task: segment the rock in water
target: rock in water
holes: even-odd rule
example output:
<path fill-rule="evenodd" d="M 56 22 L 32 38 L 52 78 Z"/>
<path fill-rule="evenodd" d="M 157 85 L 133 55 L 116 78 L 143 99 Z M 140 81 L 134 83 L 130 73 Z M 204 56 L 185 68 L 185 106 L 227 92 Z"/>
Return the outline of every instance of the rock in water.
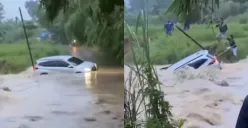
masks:
<path fill-rule="evenodd" d="M 214 83 L 221 86 L 225 87 L 229 86 L 228 82 L 224 80 L 220 81 L 215 81 Z"/>
<path fill-rule="evenodd" d="M 11 92 L 9 91 L 11 91 L 9 88 L 4 86 L 3 88 L 2 86 L 2 90 L 7 91 Z"/>
<path fill-rule="evenodd" d="M 85 118 L 83 119 L 88 122 L 92 122 L 96 121 L 96 118 L 90 117 Z"/>

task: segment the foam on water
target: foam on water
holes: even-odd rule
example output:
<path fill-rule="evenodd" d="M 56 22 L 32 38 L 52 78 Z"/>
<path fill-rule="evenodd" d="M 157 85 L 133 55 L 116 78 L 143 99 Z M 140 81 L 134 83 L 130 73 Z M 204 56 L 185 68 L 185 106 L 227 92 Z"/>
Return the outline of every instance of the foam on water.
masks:
<path fill-rule="evenodd" d="M 155 66 L 160 81 L 163 85 L 162 89 L 165 94 L 165 100 L 169 101 L 172 106 L 172 112 L 175 118 L 181 118 L 186 119 L 185 123 L 184 128 L 234 128 L 236 123 L 237 118 L 243 100 L 248 93 L 248 79 L 246 74 L 248 73 L 248 58 L 239 62 L 232 64 L 223 64 L 223 70 L 220 71 L 213 67 L 208 67 L 196 70 L 189 68 L 178 71 L 174 73 L 170 72 L 166 72 L 166 70 L 160 70 L 161 66 Z M 129 69 L 125 66 L 125 74 L 126 80 Z M 225 85 L 219 84 L 225 81 Z"/>

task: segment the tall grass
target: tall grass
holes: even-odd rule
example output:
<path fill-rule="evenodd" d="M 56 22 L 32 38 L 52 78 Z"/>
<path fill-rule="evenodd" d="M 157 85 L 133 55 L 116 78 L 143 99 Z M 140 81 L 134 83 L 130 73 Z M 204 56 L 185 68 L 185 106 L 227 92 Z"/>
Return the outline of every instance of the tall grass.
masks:
<path fill-rule="evenodd" d="M 131 45 L 132 59 L 134 65 L 125 64 L 128 68 L 130 72 L 127 79 L 125 83 L 125 118 L 124 122 L 125 124 L 125 128 L 174 128 L 183 126 L 183 121 L 175 122 L 177 121 L 173 120 L 172 114 L 170 111 L 171 107 L 168 102 L 164 100 L 164 94 L 161 89 L 161 85 L 159 81 L 155 70 L 153 66 L 153 61 L 149 58 L 151 58 L 150 51 L 150 41 L 148 31 L 148 18 L 147 14 L 141 11 L 138 17 L 137 22 L 136 29 L 135 27 L 136 32 L 133 32 L 129 25 L 125 22 L 127 33 L 131 41 Z M 136 35 L 138 28 L 140 25 L 142 30 L 140 37 Z"/>
<path fill-rule="evenodd" d="M 17 73 L 22 71 L 31 66 L 31 63 L 27 47 L 26 42 L 15 42 L 17 43 L 5 44 L 6 43 L 0 44 L 0 63 L 0 67 L 3 67 L 3 65 L 1 65 L 1 63 L 4 63 L 4 66 L 5 67 L 0 73 Z M 31 44 L 31 49 L 34 61 L 38 59 L 39 58 L 47 56 L 64 54 L 68 53 L 68 49 L 67 49 L 63 46 L 59 45 L 55 45 L 49 42 L 39 42 L 41 43 L 37 43 Z"/>
<path fill-rule="evenodd" d="M 150 25 L 148 32 L 151 40 L 150 47 L 150 53 L 152 61 L 156 64 L 168 64 L 173 63 L 201 49 L 197 46 L 189 39 L 179 31 L 176 28 L 171 37 L 166 36 L 163 29 L 163 25 Z M 238 57 L 235 59 L 230 51 L 219 58 L 226 62 L 231 62 L 245 58 L 248 54 L 248 52 L 246 49 L 248 46 L 248 24 L 242 24 L 235 22 L 228 22 L 228 31 L 227 35 L 233 34 L 236 42 L 238 46 Z M 191 26 L 190 30 L 186 32 L 195 39 L 202 45 L 213 49 L 217 55 L 225 49 L 216 39 L 216 35 L 219 30 L 213 26 L 209 26 L 206 24 L 196 24 Z M 125 62 L 131 62 L 133 58 L 130 51 L 125 57 Z M 136 35 L 140 40 L 141 44 L 143 40 L 142 35 L 143 32 L 139 29 L 136 33 Z M 131 31 L 135 31 L 136 27 L 134 26 L 130 26 Z M 126 38 L 128 38 L 128 31 L 126 27 L 125 30 Z M 214 29 L 211 28 L 214 27 Z"/>

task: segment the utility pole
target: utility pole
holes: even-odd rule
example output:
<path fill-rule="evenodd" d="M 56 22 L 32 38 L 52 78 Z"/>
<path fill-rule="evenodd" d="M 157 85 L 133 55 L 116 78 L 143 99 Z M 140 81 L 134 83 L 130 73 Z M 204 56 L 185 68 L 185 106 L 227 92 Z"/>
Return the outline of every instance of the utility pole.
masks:
<path fill-rule="evenodd" d="M 29 53 L 32 66 L 34 68 L 34 64 L 32 56 L 32 52 L 31 51 L 29 42 L 26 30 L 24 23 L 24 22 L 21 9 L 19 6 L 19 10 L 21 19 L 24 32 L 27 44 Z M 35 69 L 33 69 L 33 70 L 34 70 Z"/>

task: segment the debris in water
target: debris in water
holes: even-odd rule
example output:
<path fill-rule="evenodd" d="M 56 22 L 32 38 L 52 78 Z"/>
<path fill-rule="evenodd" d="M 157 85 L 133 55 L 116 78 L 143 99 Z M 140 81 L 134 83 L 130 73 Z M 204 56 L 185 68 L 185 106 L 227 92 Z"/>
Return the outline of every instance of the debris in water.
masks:
<path fill-rule="evenodd" d="M 98 100 L 94 103 L 96 104 L 102 104 L 107 102 L 103 99 L 97 99 Z"/>
<path fill-rule="evenodd" d="M 36 122 L 34 121 L 38 121 L 44 118 L 40 116 L 25 116 L 24 118 L 30 120 L 28 121 Z"/>
<path fill-rule="evenodd" d="M 221 86 L 226 87 L 230 86 L 229 85 L 227 81 L 223 80 L 221 81 L 215 81 L 214 83 Z"/>
<path fill-rule="evenodd" d="M 85 117 L 84 120 L 89 122 L 93 122 L 96 121 L 96 118 L 90 117 Z"/>
<path fill-rule="evenodd" d="M 11 91 L 8 87 L 4 86 L 3 88 L 2 86 L 2 90 L 10 92 Z"/>
<path fill-rule="evenodd" d="M 117 120 L 119 118 L 115 116 L 115 117 L 112 118 L 112 120 Z"/>
<path fill-rule="evenodd" d="M 103 113 L 108 115 L 112 112 L 110 110 L 107 110 L 103 111 Z"/>

